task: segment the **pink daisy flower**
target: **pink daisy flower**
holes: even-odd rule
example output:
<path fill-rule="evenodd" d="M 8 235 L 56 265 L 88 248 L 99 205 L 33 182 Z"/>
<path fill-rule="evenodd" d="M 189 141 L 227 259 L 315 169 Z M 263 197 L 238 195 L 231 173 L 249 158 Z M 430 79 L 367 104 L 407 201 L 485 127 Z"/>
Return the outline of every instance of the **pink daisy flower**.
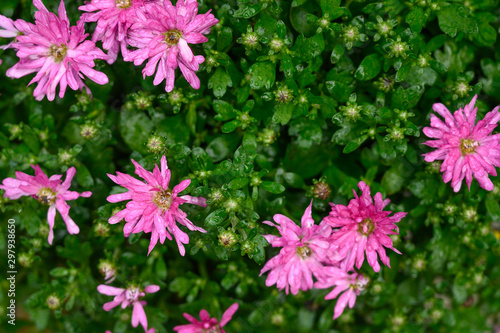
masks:
<path fill-rule="evenodd" d="M 326 300 L 334 299 L 341 293 L 343 294 L 339 297 L 335 307 L 333 319 L 338 318 L 343 312 L 347 304 L 349 304 L 349 308 L 353 308 L 357 297 L 366 287 L 370 279 L 359 273 L 352 273 L 350 274 L 343 270 L 335 267 L 327 267 L 323 270 L 324 274 L 320 280 L 314 284 L 315 288 L 323 289 L 335 286 L 335 287 L 330 293 L 325 296 Z"/>
<path fill-rule="evenodd" d="M 23 20 L 19 19 L 15 21 L 7 17 L 0 15 L 0 37 L 5 38 L 15 38 L 20 35 L 30 32 L 35 25 L 28 23 Z M 0 49 L 6 49 L 11 47 L 13 42 L 9 43 L 10 44 L 0 46 Z"/>
<path fill-rule="evenodd" d="M 493 189 L 493 184 L 489 178 L 488 174 L 497 176 L 496 167 L 500 167 L 500 134 L 491 135 L 500 119 L 499 105 L 486 115 L 483 120 L 476 122 L 477 107 L 474 107 L 477 96 L 476 94 L 469 104 L 451 114 L 449 110 L 441 103 L 433 104 L 433 110 L 444 118 L 444 122 L 435 115 L 431 114 L 431 127 L 425 127 L 423 131 L 425 135 L 436 140 L 430 140 L 423 143 L 437 150 L 424 154 L 426 162 L 431 162 L 438 160 L 443 160 L 441 166 L 442 178 L 445 183 L 451 182 L 454 192 L 459 192 L 464 177 L 470 191 L 472 176 L 476 179 L 481 187 L 489 191 Z"/>
<path fill-rule="evenodd" d="M 140 65 L 148 59 L 147 63 L 143 71 L 144 77 L 151 76 L 156 72 L 153 85 L 157 85 L 166 80 L 166 92 L 174 90 L 175 70 L 178 66 L 183 75 L 193 88 L 199 89 L 201 83 L 195 73 L 199 69 L 199 65 L 204 61 L 204 57 L 200 55 L 194 55 L 188 44 L 197 44 L 209 41 L 204 35 L 210 33 L 210 27 L 218 23 L 213 14 L 208 13 L 197 15 L 198 5 L 197 0 L 178 0 L 175 7 L 169 0 L 164 0 L 143 8 L 143 11 L 137 11 L 137 22 L 132 25 L 129 31 L 129 44 L 139 49 L 129 52 L 125 57 L 125 61 L 133 61 L 136 66 Z"/>
<path fill-rule="evenodd" d="M 54 235 L 53 232 L 56 210 L 60 213 L 70 234 L 79 234 L 79 228 L 69 215 L 70 206 L 65 202 L 69 200 L 75 200 L 80 197 L 90 197 L 92 193 L 88 191 L 80 193 L 68 190 L 71 184 L 72 179 L 76 173 L 76 169 L 72 167 L 67 170 L 66 179 L 62 181 L 62 175 L 54 175 L 48 178 L 38 165 L 34 166 L 31 167 L 35 170 L 35 176 L 31 176 L 19 171 L 16 172 L 16 178 L 8 178 L 4 179 L 0 188 L 6 191 L 4 196 L 13 200 L 25 196 L 31 196 L 43 204 L 49 206 L 47 217 L 49 228 L 48 242 L 52 245 Z"/>
<path fill-rule="evenodd" d="M 132 160 L 136 168 L 136 174 L 145 179 L 145 183 L 129 175 L 118 172 L 116 176 L 108 174 L 112 181 L 130 190 L 124 193 L 110 195 L 107 200 L 114 203 L 126 200 L 133 200 L 128 202 L 125 209 L 120 211 L 109 219 L 109 223 L 114 224 L 125 218 L 124 234 L 126 238 L 131 234 L 140 232 L 151 233 L 151 238 L 148 255 L 159 240 L 163 244 L 166 238 L 172 240 L 172 233 L 175 238 L 180 252 L 184 257 L 185 251 L 183 244 L 188 244 L 189 236 L 177 226 L 176 221 L 191 230 L 207 232 L 201 228 L 196 226 L 187 218 L 187 214 L 178 207 L 185 203 L 193 204 L 206 207 L 206 199 L 201 197 L 193 197 L 188 195 L 178 196 L 178 194 L 188 187 L 191 180 L 185 180 L 171 189 L 169 187 L 171 173 L 167 165 L 166 157 L 164 155 L 161 159 L 161 170 L 156 163 L 153 172 L 149 172 L 136 162 Z"/>
<path fill-rule="evenodd" d="M 210 318 L 209 313 L 204 309 L 200 311 L 200 317 L 201 321 L 186 313 L 183 314 L 184 316 L 191 324 L 181 325 L 174 327 L 174 331 L 181 333 L 197 333 L 212 332 L 225 333 L 225 330 L 223 328 L 232 318 L 232 317 L 239 307 L 238 303 L 234 303 L 225 311 L 219 324 L 216 318 Z"/>
<path fill-rule="evenodd" d="M 369 265 L 377 272 L 381 269 L 377 259 L 377 253 L 380 258 L 382 263 L 390 267 L 390 262 L 389 258 L 386 254 L 384 247 L 388 248 L 399 254 L 402 254 L 393 247 L 392 239 L 387 235 L 398 234 L 399 232 L 396 223 L 406 216 L 407 212 L 399 212 L 389 216 L 392 212 L 383 210 L 386 205 L 390 203 L 389 199 L 383 200 L 381 192 L 377 193 L 372 200 L 369 186 L 362 181 L 357 184 L 363 193 L 360 198 L 353 189 L 354 197 L 347 206 L 330 203 L 332 209 L 329 215 L 322 220 L 334 228 L 341 228 L 334 231 L 331 238 L 332 245 L 338 253 L 338 258 L 342 259 L 340 267 L 346 271 L 352 270 L 355 263 L 358 270 L 364 262 L 365 252 Z"/>
<path fill-rule="evenodd" d="M 92 0 L 85 5 L 79 7 L 79 10 L 89 12 L 82 15 L 81 20 L 88 22 L 97 22 L 97 26 L 94 32 L 92 41 L 103 41 L 103 49 L 108 50 L 108 64 L 114 63 L 120 50 L 124 56 L 127 52 L 127 32 L 133 22 L 133 18 L 137 10 L 144 6 L 151 4 L 145 0 Z"/>
<path fill-rule="evenodd" d="M 311 203 L 307 208 L 301 220 L 301 227 L 295 224 L 292 220 L 285 216 L 277 213 L 273 218 L 277 225 L 269 221 L 264 221 L 265 224 L 276 227 L 280 233 L 281 237 L 270 235 L 263 235 L 270 244 L 274 247 L 282 247 L 279 254 L 269 260 L 261 270 L 260 275 L 270 270 L 270 272 L 266 280 L 266 286 L 270 286 L 276 284 L 279 290 L 285 288 L 287 295 L 290 289 L 293 295 L 297 294 L 299 290 L 305 291 L 313 288 L 313 280 L 312 275 L 318 278 L 324 268 L 323 262 L 328 262 L 334 255 L 330 252 L 330 245 L 328 239 L 331 234 L 331 229 L 327 224 L 315 225 L 311 215 L 312 205 L 312 200 Z"/>
<path fill-rule="evenodd" d="M 133 307 L 132 318 L 131 322 L 133 327 L 137 327 L 140 322 L 146 333 L 155 333 L 154 327 L 148 331 L 147 326 L 148 326 L 147 319 L 143 306 L 147 305 L 146 301 L 140 301 L 139 298 L 145 296 L 145 293 L 155 293 L 161 288 L 156 285 L 150 285 L 145 287 L 143 292 L 138 286 L 131 286 L 125 289 L 123 288 L 118 288 L 106 285 L 100 285 L 96 288 L 102 295 L 115 296 L 113 300 L 103 305 L 104 311 L 109 311 L 120 304 L 123 309 L 130 305 Z"/>
<path fill-rule="evenodd" d="M 109 59 L 103 51 L 96 47 L 94 42 L 84 40 L 89 35 L 84 33 L 84 21 L 79 21 L 76 26 L 70 27 L 63 0 L 59 7 L 59 17 L 52 13 L 48 12 L 41 0 L 32 0 L 38 10 L 35 14 L 35 24 L 31 31 L 23 31 L 24 35 L 19 35 L 11 47 L 17 50 L 17 55 L 21 60 L 7 71 L 7 76 L 13 78 L 19 78 L 33 73 L 37 73 L 28 85 L 38 82 L 33 94 L 37 100 L 42 100 L 46 95 L 48 100 L 54 100 L 57 86 L 59 85 L 59 98 L 63 97 L 68 86 L 74 90 L 85 88 L 90 95 L 90 89 L 82 82 L 83 74 L 98 84 L 108 84 L 108 77 L 103 73 L 93 69 L 95 59 Z"/>

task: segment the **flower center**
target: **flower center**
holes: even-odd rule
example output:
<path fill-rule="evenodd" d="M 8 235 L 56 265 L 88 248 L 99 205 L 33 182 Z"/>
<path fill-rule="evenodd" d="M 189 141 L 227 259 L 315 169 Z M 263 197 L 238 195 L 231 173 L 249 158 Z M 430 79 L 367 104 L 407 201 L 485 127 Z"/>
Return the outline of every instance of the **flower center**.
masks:
<path fill-rule="evenodd" d="M 363 291 L 366 287 L 369 281 L 369 279 L 361 274 L 359 274 L 356 278 L 354 284 L 351 284 L 351 287 L 355 290 L 359 292 Z"/>
<path fill-rule="evenodd" d="M 54 205 L 55 203 L 56 198 L 56 194 L 52 189 L 48 188 L 42 188 L 38 194 L 36 196 L 36 200 L 45 205 Z"/>
<path fill-rule="evenodd" d="M 116 0 L 116 7 L 123 9 L 127 8 L 131 6 L 131 0 Z"/>
<path fill-rule="evenodd" d="M 479 144 L 477 141 L 470 139 L 461 139 L 460 143 L 460 147 L 462 152 L 463 157 L 464 156 L 468 154 L 471 154 L 475 152 L 475 148 L 479 146 Z"/>
<path fill-rule="evenodd" d="M 49 50 L 49 55 L 54 58 L 55 62 L 60 62 L 65 58 L 67 51 L 68 47 L 64 44 L 60 44 L 62 45 L 52 45 Z"/>
<path fill-rule="evenodd" d="M 135 301 L 137 300 L 139 296 L 139 292 L 140 292 L 138 287 L 131 287 L 126 290 L 126 294 L 125 295 L 127 300 L 131 302 Z"/>
<path fill-rule="evenodd" d="M 157 207 L 164 211 L 168 210 L 169 209 L 173 199 L 172 196 L 172 192 L 169 188 L 165 190 L 161 190 L 156 192 L 153 197 L 153 200 Z"/>
<path fill-rule="evenodd" d="M 221 333 L 220 328 L 218 324 L 215 324 L 217 325 L 211 327 L 205 328 L 202 329 L 202 333 Z M 209 325 L 211 324 L 206 323 L 205 326 Z"/>
<path fill-rule="evenodd" d="M 302 259 L 306 259 L 310 257 L 313 253 L 311 249 L 307 246 L 302 246 L 297 248 L 297 253 Z"/>
<path fill-rule="evenodd" d="M 375 228 L 373 221 L 369 218 L 367 218 L 365 219 L 359 223 L 358 228 L 358 232 L 366 236 L 370 235 L 374 230 Z"/>
<path fill-rule="evenodd" d="M 170 30 L 165 33 L 165 41 L 168 45 L 172 46 L 178 44 L 179 39 L 183 36 L 179 30 L 173 29 L 175 30 Z"/>

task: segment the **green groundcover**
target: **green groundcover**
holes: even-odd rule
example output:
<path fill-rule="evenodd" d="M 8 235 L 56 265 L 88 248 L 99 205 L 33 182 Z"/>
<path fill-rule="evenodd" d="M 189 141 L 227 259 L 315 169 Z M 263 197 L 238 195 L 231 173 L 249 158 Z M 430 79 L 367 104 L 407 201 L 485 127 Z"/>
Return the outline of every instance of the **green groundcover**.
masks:
<path fill-rule="evenodd" d="M 500 186 L 496 168 L 500 166 L 500 137 L 495 128 L 500 118 L 500 85 L 499 0 L 383 0 L 176 0 L 25 0 L 0 0 L 0 15 L 0 206 L 0 306 L 0 332 L 170 332 L 193 333 L 216 332 L 500 332 Z"/>

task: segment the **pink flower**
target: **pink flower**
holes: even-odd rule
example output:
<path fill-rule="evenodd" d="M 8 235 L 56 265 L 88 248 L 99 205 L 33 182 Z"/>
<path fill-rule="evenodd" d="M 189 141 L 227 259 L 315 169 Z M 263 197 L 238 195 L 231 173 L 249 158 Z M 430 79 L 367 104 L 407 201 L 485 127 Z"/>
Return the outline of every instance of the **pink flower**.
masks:
<path fill-rule="evenodd" d="M 186 313 L 183 314 L 184 316 L 191 324 L 181 325 L 174 327 L 174 331 L 181 333 L 193 333 L 216 332 L 225 333 L 224 329 L 222 329 L 232 318 L 232 317 L 239 307 L 238 303 L 234 303 L 225 311 L 223 315 L 220 323 L 219 324 L 216 318 L 210 318 L 209 313 L 204 309 L 200 311 L 200 317 L 201 321 Z"/>
<path fill-rule="evenodd" d="M 266 286 L 270 286 L 276 284 L 279 290 L 285 288 L 287 295 L 290 288 L 293 295 L 297 294 L 299 289 L 305 291 L 313 288 L 313 282 L 312 275 L 318 278 L 324 268 L 323 263 L 329 261 L 332 256 L 328 239 L 331 234 L 331 228 L 326 224 L 315 225 L 311 214 L 312 200 L 311 203 L 307 208 L 301 220 L 301 227 L 297 226 L 292 220 L 285 216 L 280 214 L 273 215 L 274 221 L 278 223 L 278 226 L 269 221 L 262 222 L 268 225 L 277 227 L 282 237 L 271 235 L 263 235 L 270 244 L 274 247 L 282 247 L 279 254 L 269 260 L 261 270 L 260 275 L 271 269 L 266 281 Z"/>
<path fill-rule="evenodd" d="M 196 44 L 203 43 L 209 40 L 202 34 L 209 34 L 211 26 L 219 22 L 210 12 L 197 16 L 198 4 L 197 0 L 178 0 L 174 8 L 170 0 L 164 0 L 143 8 L 143 11 L 137 11 L 137 22 L 132 25 L 129 32 L 129 44 L 139 49 L 129 52 L 125 57 L 125 61 L 133 61 L 136 66 L 141 65 L 145 60 L 149 59 L 143 71 L 144 77 L 151 76 L 156 72 L 153 85 L 157 85 L 166 80 L 166 91 L 170 92 L 174 88 L 175 70 L 178 66 L 183 75 L 193 88 L 199 89 L 201 83 L 195 73 L 199 69 L 199 65 L 204 61 L 204 57 L 200 55 L 195 56 L 188 44 Z"/>
<path fill-rule="evenodd" d="M 189 236 L 176 225 L 176 221 L 185 226 L 190 230 L 207 232 L 201 228 L 196 226 L 188 219 L 186 214 L 178 207 L 184 203 L 188 203 L 206 207 L 206 199 L 187 195 L 178 197 L 178 194 L 188 187 L 191 180 L 185 180 L 171 189 L 169 187 L 171 173 L 167 165 L 166 157 L 164 155 L 161 159 L 161 171 L 156 164 L 152 173 L 146 170 L 134 160 L 132 161 L 136 168 L 136 174 L 145 179 L 145 183 L 129 175 L 118 172 L 116 176 L 107 174 L 114 182 L 128 189 L 128 192 L 111 195 L 106 199 L 112 203 L 128 200 L 133 200 L 128 202 L 125 209 L 120 211 L 109 219 L 109 223 L 114 224 L 125 218 L 126 223 L 123 230 L 126 238 L 133 233 L 143 232 L 147 233 L 151 232 L 151 241 L 149 247 L 148 256 L 159 239 L 162 245 L 167 237 L 171 241 L 173 233 L 182 256 L 186 253 L 183 244 L 188 244 Z"/>
<path fill-rule="evenodd" d="M 108 64 L 114 63 L 117 58 L 118 53 L 121 48 L 122 54 L 127 54 L 127 34 L 128 30 L 132 24 L 137 10 L 150 3 L 145 0 L 92 0 L 85 5 L 79 7 L 79 10 L 89 12 L 82 15 L 81 18 L 84 22 L 97 22 L 97 26 L 94 32 L 92 40 L 95 42 L 101 40 L 103 43 L 103 48 L 108 51 Z"/>
<path fill-rule="evenodd" d="M 104 275 L 105 284 L 109 284 L 113 282 L 114 281 L 116 277 L 115 272 L 116 274 L 116 269 L 112 263 L 106 260 L 105 261 L 101 261 L 98 266 L 100 273 Z"/>
<path fill-rule="evenodd" d="M 48 178 L 38 165 L 31 167 L 35 170 L 35 176 L 31 176 L 19 171 L 16 172 L 16 178 L 8 178 L 4 179 L 0 189 L 6 190 L 4 196 L 13 199 L 18 199 L 23 196 L 31 196 L 43 204 L 49 206 L 47 217 L 49 228 L 48 242 L 52 245 L 54 235 L 53 231 L 56 209 L 61 215 L 70 234 L 79 234 L 79 228 L 69 215 L 70 206 L 65 202 L 69 200 L 75 200 L 80 197 L 90 197 L 92 193 L 88 192 L 76 193 L 78 192 L 68 190 L 71 184 L 72 179 L 76 173 L 76 169 L 72 167 L 67 170 L 65 181 L 61 180 L 62 175 L 54 175 Z"/>
<path fill-rule="evenodd" d="M 357 193 L 353 190 L 355 198 L 351 200 L 348 206 L 330 203 L 332 210 L 329 215 L 322 220 L 334 228 L 340 227 L 341 228 L 333 232 L 331 239 L 333 247 L 337 249 L 338 253 L 338 258 L 343 259 L 339 267 L 347 271 L 353 269 L 355 261 L 358 270 L 364 261 L 365 251 L 369 265 L 377 272 L 381 269 L 377 259 L 377 253 L 384 264 L 390 267 L 390 262 L 389 258 L 386 254 L 384 247 L 391 249 L 400 255 L 401 253 L 393 247 L 392 239 L 386 235 L 399 234 L 398 228 L 395 224 L 408 214 L 405 212 L 400 212 L 393 215 L 389 216 L 392 212 L 382 210 L 390 201 L 389 199 L 383 200 L 381 192 L 377 193 L 374 197 L 375 203 L 372 199 L 369 186 L 362 181 L 357 184 L 362 191 L 362 196 L 358 197 Z"/>
<path fill-rule="evenodd" d="M 26 33 L 30 31 L 34 25 L 26 22 L 20 19 L 15 21 L 0 14 L 0 37 L 5 38 L 15 38 L 21 34 Z M 0 46 L 0 49 L 5 49 L 10 48 L 13 42 L 6 45 Z"/>
<path fill-rule="evenodd" d="M 325 300 L 335 299 L 341 292 L 342 294 L 339 298 L 335 307 L 333 319 L 338 318 L 343 312 L 348 303 L 350 308 L 354 306 L 357 296 L 365 289 L 369 279 L 361 274 L 355 273 L 350 274 L 341 269 L 334 267 L 328 267 L 324 269 L 324 275 L 319 281 L 314 284 L 314 287 L 322 289 L 325 288 L 335 287 L 330 293 L 325 296 Z"/>
<path fill-rule="evenodd" d="M 423 131 L 425 135 L 436 140 L 430 140 L 424 143 L 429 146 L 437 149 L 432 152 L 424 154 L 426 162 L 431 162 L 438 160 L 443 160 L 441 166 L 442 178 L 445 183 L 451 182 L 454 192 L 459 192 L 464 177 L 470 191 L 472 176 L 478 181 L 481 187 L 489 191 L 493 190 L 493 184 L 487 174 L 497 176 L 496 167 L 500 166 L 500 134 L 490 135 L 495 128 L 500 118 L 499 106 L 486 114 L 483 120 L 476 122 L 477 108 L 474 107 L 477 96 L 476 94 L 469 104 L 451 114 L 449 110 L 441 103 L 435 103 L 432 108 L 444 118 L 444 122 L 435 115 L 431 114 L 431 127 L 425 127 Z"/>
<path fill-rule="evenodd" d="M 143 306 L 146 305 L 146 301 L 140 301 L 139 298 L 145 296 L 145 293 L 155 293 L 161 288 L 156 285 L 149 285 L 144 288 L 144 292 L 140 290 L 140 288 L 136 286 L 131 286 L 126 289 L 113 287 L 106 285 L 99 285 L 97 289 L 99 293 L 110 296 L 115 296 L 113 300 L 103 305 L 104 311 L 109 311 L 120 304 L 123 309 L 130 305 L 133 307 L 132 318 L 132 326 L 136 328 L 140 322 L 146 333 L 154 333 L 154 327 L 148 331 L 147 326 L 147 318 Z"/>
<path fill-rule="evenodd" d="M 42 100 L 46 95 L 48 100 L 54 100 L 57 86 L 59 85 L 59 97 L 63 98 L 68 85 L 73 90 L 85 88 L 90 95 L 90 91 L 81 78 L 85 75 L 98 84 L 108 84 L 108 78 L 104 73 L 94 70 L 94 59 L 108 59 L 103 51 L 96 47 L 94 42 L 84 40 L 89 35 L 84 33 L 84 21 L 79 21 L 76 26 L 70 27 L 63 0 L 59 7 L 59 17 L 52 13 L 48 12 L 41 0 L 32 0 L 38 10 L 35 14 L 35 24 L 30 31 L 23 31 L 24 35 L 19 35 L 11 47 L 17 50 L 17 55 L 21 60 L 7 71 L 7 76 L 13 78 L 19 78 L 33 73 L 37 73 L 29 84 L 38 83 L 34 91 L 35 100 Z"/>

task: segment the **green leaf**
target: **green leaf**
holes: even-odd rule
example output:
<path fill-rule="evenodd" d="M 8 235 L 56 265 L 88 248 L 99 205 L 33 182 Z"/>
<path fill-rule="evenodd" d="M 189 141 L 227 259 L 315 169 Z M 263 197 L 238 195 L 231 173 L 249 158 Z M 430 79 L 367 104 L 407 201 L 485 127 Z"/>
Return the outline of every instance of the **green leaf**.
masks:
<path fill-rule="evenodd" d="M 239 120 L 232 120 L 232 121 L 225 123 L 222 128 L 222 132 L 225 133 L 230 133 L 237 129 L 241 124 L 241 121 Z"/>
<path fill-rule="evenodd" d="M 494 45 L 496 41 L 497 37 L 497 31 L 490 23 L 495 22 L 496 16 L 491 13 L 487 12 L 479 12 L 474 15 L 475 20 L 479 23 L 478 29 L 479 33 L 471 35 L 476 42 L 480 46 L 490 47 Z"/>
<path fill-rule="evenodd" d="M 85 165 L 81 164 L 77 167 L 77 172 L 75 176 L 76 179 L 81 186 L 85 188 L 90 188 L 94 186 L 94 181 L 92 176 L 89 170 Z"/>
<path fill-rule="evenodd" d="M 320 3 L 321 8 L 324 14 L 329 14 L 331 17 L 336 15 L 334 14 L 336 14 L 341 2 L 340 0 L 321 0 Z"/>
<path fill-rule="evenodd" d="M 147 149 L 145 145 L 153 129 L 153 124 L 150 118 L 143 113 L 139 113 L 134 111 L 127 110 L 123 110 L 120 114 L 119 128 L 121 136 L 130 149 L 135 150 L 141 153 L 147 153 Z"/>
<path fill-rule="evenodd" d="M 359 146 L 369 137 L 366 135 L 362 135 L 351 141 L 344 147 L 343 152 L 343 153 L 347 154 L 352 152 L 359 148 Z"/>
<path fill-rule="evenodd" d="M 62 267 L 56 267 L 50 271 L 50 275 L 57 278 L 66 276 L 68 275 L 68 271 L 66 268 Z"/>
<path fill-rule="evenodd" d="M 158 125 L 156 129 L 156 133 L 161 136 L 165 139 L 165 145 L 172 146 L 178 144 L 188 144 L 190 137 L 190 133 L 189 129 L 185 123 L 182 113 L 178 115 L 171 116 L 161 121 Z"/>
<path fill-rule="evenodd" d="M 292 3 L 292 7 L 297 7 L 305 3 L 308 0 L 293 0 Z"/>
<path fill-rule="evenodd" d="M 395 81 L 397 82 L 401 82 L 405 80 L 413 66 L 413 62 L 411 61 L 406 61 L 408 62 L 404 62 L 400 68 L 398 70 L 396 74 Z"/>
<path fill-rule="evenodd" d="M 225 221 L 229 214 L 228 213 L 224 208 L 220 208 L 210 213 L 205 220 L 205 225 L 208 227 L 214 227 L 220 225 Z"/>
<path fill-rule="evenodd" d="M 165 280 L 167 277 L 167 267 L 165 261 L 161 256 L 156 262 L 155 267 L 155 273 L 157 277 L 163 280 Z"/>
<path fill-rule="evenodd" d="M 287 78 L 292 77 L 294 72 L 294 68 L 293 64 L 292 59 L 289 54 L 284 54 L 281 59 L 280 63 L 280 67 L 279 70 L 284 73 Z"/>
<path fill-rule="evenodd" d="M 412 86 L 417 85 L 427 85 L 432 86 L 437 79 L 437 75 L 436 71 L 428 67 L 424 68 L 420 68 L 417 66 L 413 66 L 405 79 L 406 82 Z"/>
<path fill-rule="evenodd" d="M 467 282 L 465 278 L 460 274 L 455 277 L 452 289 L 453 293 L 452 293 L 455 300 L 458 304 L 460 304 L 464 303 L 467 299 L 468 295 L 467 286 L 466 287 Z"/>
<path fill-rule="evenodd" d="M 225 121 L 230 120 L 234 118 L 238 115 L 234 108 L 227 102 L 225 101 L 220 100 L 217 100 L 213 101 L 213 107 L 217 114 L 214 118 L 221 121 Z"/>
<path fill-rule="evenodd" d="M 278 20 L 276 23 L 276 33 L 278 37 L 282 39 L 286 38 L 286 27 L 285 23 L 282 20 Z"/>
<path fill-rule="evenodd" d="M 292 50 L 296 52 L 295 56 L 304 61 L 309 61 L 319 56 L 323 51 L 325 47 L 325 42 L 322 34 L 319 33 L 310 38 L 306 38 L 302 35 L 299 35 Z"/>
<path fill-rule="evenodd" d="M 391 141 L 384 141 L 382 137 L 378 134 L 376 137 L 378 144 L 378 148 L 380 156 L 384 159 L 392 159 L 396 158 L 396 151 L 395 151 Z"/>
<path fill-rule="evenodd" d="M 262 5 L 261 3 L 250 6 L 243 5 L 243 7 L 239 8 L 234 14 L 235 19 L 236 18 L 243 18 L 247 19 L 252 17 L 259 13 L 262 9 Z"/>
<path fill-rule="evenodd" d="M 227 87 L 232 87 L 233 83 L 230 77 L 227 73 L 222 67 L 218 67 L 214 73 L 211 77 L 208 82 L 208 88 L 213 89 L 213 92 L 216 97 L 219 98 L 223 97 L 227 90 Z"/>
<path fill-rule="evenodd" d="M 333 98 L 340 102 L 344 103 L 348 101 L 349 97 L 352 93 L 354 90 L 354 88 L 341 82 L 337 81 L 328 81 L 326 82 L 327 88 Z"/>
<path fill-rule="evenodd" d="M 271 193 L 275 194 L 279 194 L 285 191 L 286 188 L 282 185 L 278 183 L 274 182 L 267 181 L 264 181 L 261 183 L 261 187 L 265 190 Z"/>
<path fill-rule="evenodd" d="M 485 201 L 485 205 L 488 213 L 494 221 L 500 220 L 500 205 L 495 197 L 490 193 L 487 194 Z"/>
<path fill-rule="evenodd" d="M 430 67 L 437 72 L 441 74 L 446 73 L 448 69 L 447 68 L 445 65 L 440 62 L 432 60 L 430 62 L 429 60 Z"/>
<path fill-rule="evenodd" d="M 273 86 L 276 78 L 276 73 L 275 64 L 269 61 L 265 61 L 261 62 L 258 62 L 252 65 L 249 69 L 249 73 L 251 74 L 250 83 L 250 88 L 258 90 L 264 88 L 269 89 Z"/>
<path fill-rule="evenodd" d="M 408 14 L 406 17 L 406 21 L 409 25 L 411 29 L 414 33 L 420 33 L 425 23 L 426 19 L 424 12 L 422 7 L 418 6 L 415 6 Z"/>
<path fill-rule="evenodd" d="M 38 155 L 40 147 L 38 136 L 35 132 L 30 126 L 26 125 L 25 125 L 23 129 L 23 139 L 26 144 L 32 152 L 36 155 Z"/>
<path fill-rule="evenodd" d="M 245 177 L 246 178 L 236 178 L 231 181 L 228 185 L 229 189 L 233 190 L 237 190 L 242 188 L 246 186 L 249 182 L 249 178 Z"/>
<path fill-rule="evenodd" d="M 294 188 L 301 189 L 305 186 L 305 183 L 302 177 L 299 175 L 295 173 L 289 172 L 285 173 L 283 175 L 284 180 L 292 187 Z"/>
<path fill-rule="evenodd" d="M 231 44 L 233 36 L 231 27 L 225 27 L 218 33 L 217 40 L 217 51 L 222 52 L 225 48 Z"/>
<path fill-rule="evenodd" d="M 206 151 L 211 158 L 212 158 L 214 162 L 218 162 L 222 160 L 227 157 L 231 153 L 232 153 L 234 149 L 238 143 L 234 134 L 229 134 L 231 135 L 218 136 L 207 145 Z"/>
<path fill-rule="evenodd" d="M 361 81 L 365 81 L 370 80 L 376 77 L 380 71 L 382 66 L 381 62 L 378 54 L 374 53 L 364 58 L 355 73 L 355 78 Z"/>
<path fill-rule="evenodd" d="M 438 21 L 440 29 L 444 32 L 451 37 L 455 37 L 458 32 L 471 33 L 478 33 L 478 27 L 477 23 L 474 19 L 470 17 L 470 9 L 462 5 L 458 4 L 452 4 L 445 7 L 438 12 Z"/>
<path fill-rule="evenodd" d="M 342 57 L 343 56 L 345 51 L 343 46 L 341 44 L 337 44 L 333 49 L 331 54 L 331 58 L 330 59 L 332 64 L 334 64 L 338 62 Z"/>
<path fill-rule="evenodd" d="M 290 124 L 289 131 L 289 136 L 297 136 L 296 142 L 298 146 L 304 149 L 308 149 L 312 147 L 313 144 L 320 144 L 323 137 L 323 131 L 321 127 L 317 121 L 311 120 L 296 119 Z"/>
<path fill-rule="evenodd" d="M 9 139 L 4 134 L 0 132 L 0 147 L 8 148 L 10 144 L 9 141 Z"/>
<path fill-rule="evenodd" d="M 275 106 L 275 113 L 274 113 L 272 118 L 273 122 L 278 123 L 282 125 L 286 125 L 290 120 L 292 116 L 292 112 L 294 107 L 294 105 L 290 103 L 286 104 L 279 104 Z"/>
<path fill-rule="evenodd" d="M 405 110 L 410 109 L 416 106 L 420 99 L 425 89 L 421 86 L 414 86 L 405 90 L 401 86 L 393 93 L 391 101 L 392 107 L 395 108 Z"/>
<path fill-rule="evenodd" d="M 399 170 L 400 164 L 396 164 L 386 171 L 383 177 L 382 176 L 381 184 L 386 190 L 388 194 L 392 194 L 398 192 L 403 187 L 405 180 L 405 178 L 401 176 L 398 170 Z"/>

